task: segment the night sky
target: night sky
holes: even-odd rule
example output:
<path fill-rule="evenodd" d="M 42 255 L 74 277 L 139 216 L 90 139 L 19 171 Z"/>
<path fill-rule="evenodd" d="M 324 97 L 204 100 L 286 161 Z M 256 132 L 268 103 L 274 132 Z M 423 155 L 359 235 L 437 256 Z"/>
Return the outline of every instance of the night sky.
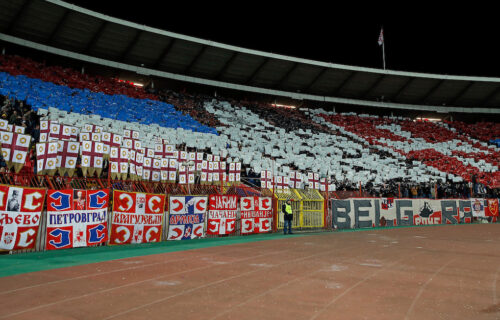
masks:
<path fill-rule="evenodd" d="M 500 18 L 494 16 L 496 9 L 485 7 L 477 8 L 456 6 L 438 9 L 433 6 L 419 2 L 418 7 L 413 7 L 406 2 L 388 7 L 382 3 L 368 7 L 362 3 L 349 7 L 333 3 L 335 10 L 323 4 L 310 5 L 306 2 L 294 3 L 284 3 L 282 7 L 270 6 L 268 2 L 234 2 L 234 5 L 207 3 L 179 2 L 173 7 L 171 1 L 153 1 L 117 2 L 113 1 L 99 2 L 68 0 L 69 2 L 101 13 L 165 30 L 251 49 L 328 62 L 367 67 L 382 68 L 382 51 L 377 42 L 381 27 L 384 26 L 386 59 L 387 69 L 406 71 L 459 75 L 500 77 Z M 165 3 L 167 7 L 158 8 L 158 3 Z"/>

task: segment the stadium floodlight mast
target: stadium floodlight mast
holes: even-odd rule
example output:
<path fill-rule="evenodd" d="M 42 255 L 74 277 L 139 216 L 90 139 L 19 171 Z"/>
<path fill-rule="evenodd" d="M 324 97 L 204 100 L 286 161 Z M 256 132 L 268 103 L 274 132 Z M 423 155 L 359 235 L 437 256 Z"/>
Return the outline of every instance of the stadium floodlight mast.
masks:
<path fill-rule="evenodd" d="M 385 43 L 384 39 L 383 26 L 381 28 L 380 34 L 378 40 L 378 41 L 379 46 L 382 46 L 383 62 L 383 69 L 386 70 L 385 53 Z"/>

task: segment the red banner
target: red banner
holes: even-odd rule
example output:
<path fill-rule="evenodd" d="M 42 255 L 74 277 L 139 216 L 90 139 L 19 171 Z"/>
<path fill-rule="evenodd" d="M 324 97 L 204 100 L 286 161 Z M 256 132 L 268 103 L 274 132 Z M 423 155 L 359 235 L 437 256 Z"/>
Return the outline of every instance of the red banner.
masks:
<path fill-rule="evenodd" d="M 44 202 L 46 190 L 44 189 L 27 188 L 7 186 L 0 186 L 0 249 L 13 250 L 29 249 L 34 248 L 38 232 L 41 213 Z"/>
<path fill-rule="evenodd" d="M 77 247 L 95 246 L 106 242 L 108 238 L 107 225 L 107 221 L 109 198 L 109 189 L 97 190 L 77 190 L 70 189 L 66 190 L 49 190 L 47 198 L 47 233 L 46 250 L 63 249 Z"/>
<path fill-rule="evenodd" d="M 487 207 L 485 207 L 485 216 L 490 217 L 499 217 L 499 200 L 497 199 L 487 199 Z"/>
<path fill-rule="evenodd" d="M 165 204 L 165 194 L 154 194 L 127 192 L 114 190 L 113 193 L 113 214 L 110 240 L 110 244 L 142 243 L 151 242 L 157 242 L 161 241 L 162 228 Z"/>
<path fill-rule="evenodd" d="M 207 230 L 207 234 L 212 235 L 219 235 L 230 234 L 235 232 L 236 220 L 236 216 L 238 201 L 238 197 L 235 195 L 211 195 L 209 199 L 209 213 Z"/>
<path fill-rule="evenodd" d="M 240 198 L 241 218 L 241 234 L 264 233 L 272 231 L 272 221 L 273 217 L 272 208 L 272 199 L 269 197 L 252 197 L 244 197 Z"/>

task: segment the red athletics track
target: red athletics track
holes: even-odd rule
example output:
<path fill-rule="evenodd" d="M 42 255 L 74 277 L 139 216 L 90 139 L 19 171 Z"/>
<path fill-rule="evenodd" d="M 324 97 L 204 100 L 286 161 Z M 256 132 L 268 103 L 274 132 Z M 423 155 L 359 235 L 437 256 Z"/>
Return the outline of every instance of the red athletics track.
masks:
<path fill-rule="evenodd" d="M 372 230 L 304 236 L 138 257 L 0 278 L 0 319 L 268 319 L 500 319 L 500 224 L 484 224 Z"/>

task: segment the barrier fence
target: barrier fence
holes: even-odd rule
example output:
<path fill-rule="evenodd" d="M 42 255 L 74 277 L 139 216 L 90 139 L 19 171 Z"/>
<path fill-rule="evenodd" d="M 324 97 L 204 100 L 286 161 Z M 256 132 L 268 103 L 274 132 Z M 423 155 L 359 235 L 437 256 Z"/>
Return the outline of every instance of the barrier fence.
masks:
<path fill-rule="evenodd" d="M 498 222 L 498 199 L 441 200 L 419 199 L 364 198 L 339 199 L 336 192 L 325 193 L 310 189 L 273 190 L 241 185 L 186 185 L 145 181 L 117 180 L 93 178 L 77 178 L 14 174 L 0 174 L 1 201 L 0 208 L 0 242 L 30 244 L 29 248 L 6 250 L 13 252 L 44 251 L 52 240 L 51 246 L 60 248 L 73 247 L 60 244 L 71 236 L 77 242 L 84 239 L 77 240 L 77 232 L 87 232 L 87 243 L 75 246 L 119 244 L 124 243 L 139 243 L 144 239 L 148 241 L 162 241 L 198 237 L 201 229 L 205 237 L 235 236 L 266 232 L 277 232 L 283 229 L 283 218 L 282 207 L 286 200 L 292 200 L 293 221 L 291 226 L 296 230 L 346 229 L 374 227 L 434 224 L 471 223 L 478 219 L 491 222 Z M 84 215 L 73 207 L 63 208 L 64 193 L 76 204 L 79 192 L 97 194 L 109 192 L 106 199 L 110 207 L 100 212 L 98 206 L 87 208 Z M 26 207 L 35 208 L 35 203 L 40 209 L 39 213 L 12 212 L 6 209 L 6 204 L 16 190 L 23 193 L 22 199 L 24 207 L 29 188 L 57 195 L 49 200 L 56 204 L 48 207 L 48 195 L 33 197 Z M 91 216 L 95 219 L 105 215 L 105 219 L 93 223 L 88 227 L 69 226 L 56 219 L 59 210 L 70 210 L 63 215 L 65 219 L 82 219 L 89 225 Z M 113 191 L 124 193 L 123 202 L 117 203 L 113 202 Z M 38 231 L 36 239 L 32 239 L 34 227 L 25 223 L 36 218 Z M 138 219 L 139 214 L 147 216 L 149 220 L 132 223 L 130 219 Z M 19 231 L 13 231 L 12 227 L 5 226 L 6 222 L 19 224 Z M 199 201 L 204 202 L 197 212 L 193 205 Z M 144 212 L 151 205 L 156 206 L 154 212 Z M 131 211 L 122 211 L 126 206 L 132 208 L 132 204 L 137 207 Z M 115 214 L 122 214 L 118 220 L 113 220 Z M 101 237 L 106 230 L 106 241 Z M 158 214 L 162 217 L 160 222 Z"/>
<path fill-rule="evenodd" d="M 121 180 L 102 178 L 50 176 L 44 175 L 5 173 L 0 176 L 0 185 L 8 186 L 22 190 L 26 188 L 39 188 L 47 191 L 51 190 L 63 193 L 68 190 L 88 192 L 92 190 L 109 190 L 109 206 L 107 210 L 106 221 L 107 234 L 111 236 L 117 230 L 112 230 L 114 209 L 113 196 L 113 191 L 135 192 L 148 194 L 165 195 L 164 209 L 165 213 L 162 222 L 162 233 L 158 240 L 164 241 L 169 238 L 170 218 L 171 209 L 169 205 L 171 197 L 202 196 L 206 197 L 217 196 L 235 196 L 237 200 L 255 197 L 268 199 L 270 206 L 269 217 L 264 215 L 263 211 L 259 210 L 257 215 L 253 216 L 247 213 L 242 214 L 242 210 L 238 207 L 229 223 L 232 231 L 225 234 L 205 234 L 206 237 L 233 236 L 250 234 L 258 232 L 275 232 L 283 228 L 283 218 L 281 210 L 284 200 L 293 199 L 292 209 L 294 213 L 293 227 L 298 230 L 325 227 L 325 213 L 324 198 L 317 190 L 302 191 L 291 189 L 283 192 L 238 184 L 211 185 L 193 184 L 187 185 L 146 181 Z M 48 239 L 47 228 L 50 228 L 51 222 L 47 221 L 49 216 L 56 215 L 53 211 L 48 210 L 47 203 L 43 202 L 43 208 L 39 214 L 39 224 L 36 239 L 36 243 L 32 248 L 8 251 L 15 252 L 42 251 L 47 249 Z M 209 230 L 209 215 L 207 210 L 203 224 L 203 230 Z M 62 236 L 69 237 L 63 229 L 56 235 L 59 242 Z M 138 232 L 130 227 L 126 232 L 127 227 L 122 226 L 121 231 L 127 233 Z M 94 245 L 103 245 L 110 244 L 109 240 Z M 76 216 L 80 213 L 69 213 Z M 184 224 L 181 228 L 187 228 Z M 118 241 L 126 241 L 122 239 Z"/>
<path fill-rule="evenodd" d="M 331 199 L 332 222 L 333 228 L 344 229 L 351 229 L 381 227 L 450 224 L 481 222 L 499 222 L 499 199 L 484 199 L 480 198 L 435 200 L 427 199 L 405 199 L 383 198 L 356 198 L 354 199 Z"/>

